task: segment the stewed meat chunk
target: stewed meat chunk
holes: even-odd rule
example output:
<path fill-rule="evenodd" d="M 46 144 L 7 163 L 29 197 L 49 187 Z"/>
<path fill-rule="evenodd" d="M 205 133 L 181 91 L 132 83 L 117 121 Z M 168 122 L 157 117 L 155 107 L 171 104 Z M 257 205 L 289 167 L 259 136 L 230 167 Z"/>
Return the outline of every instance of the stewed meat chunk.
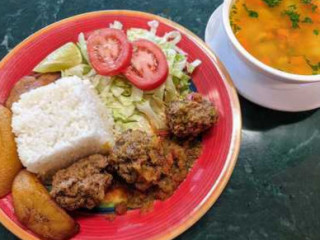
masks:
<path fill-rule="evenodd" d="M 117 174 L 129 184 L 134 184 L 136 188 L 143 191 L 147 189 L 155 182 L 159 180 L 162 171 L 162 167 L 166 160 L 162 152 L 161 146 L 158 142 L 160 139 L 150 136 L 144 132 L 137 130 L 133 131 L 129 130 L 120 135 L 113 150 L 113 159 Z"/>
<path fill-rule="evenodd" d="M 191 137 L 195 137 L 206 130 L 210 128 L 217 120 L 217 116 L 218 116 L 216 108 L 214 107 L 212 103 L 202 97 L 202 95 L 197 93 L 192 93 L 186 98 L 182 100 L 176 100 L 169 103 L 166 109 L 166 113 L 167 123 L 170 130 L 175 136 L 182 138 Z"/>
<path fill-rule="evenodd" d="M 70 211 L 80 208 L 86 208 L 91 209 L 96 206 L 99 205 L 104 198 L 105 192 L 112 182 L 112 176 L 104 171 L 109 162 L 108 157 L 102 155 L 96 154 L 80 160 L 69 167 L 59 171 L 53 176 L 51 195 L 58 204 L 63 208 Z"/>

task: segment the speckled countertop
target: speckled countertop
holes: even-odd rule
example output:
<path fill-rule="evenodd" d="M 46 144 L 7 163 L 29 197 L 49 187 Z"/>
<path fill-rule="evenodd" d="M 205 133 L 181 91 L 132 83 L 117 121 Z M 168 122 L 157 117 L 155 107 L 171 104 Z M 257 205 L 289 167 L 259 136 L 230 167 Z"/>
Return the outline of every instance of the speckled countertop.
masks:
<path fill-rule="evenodd" d="M 320 111 L 314 111 L 302 113 L 283 113 L 265 109 L 240 98 L 242 107 L 243 121 L 243 137 L 240 155 L 237 165 L 228 186 L 212 209 L 197 223 L 177 239 L 203 240 L 207 239 L 224 240 L 320 240 Z M 4 57 L 8 51 L 25 38 L 39 29 L 58 20 L 77 14 L 89 11 L 108 9 L 124 9 L 139 10 L 154 13 L 171 19 L 185 26 L 203 38 L 207 19 L 222 0 L 112 0 L 1 0 L 0 11 L 0 58 Z M 7 240 L 18 239 L 0 225 L 0 239 Z"/>

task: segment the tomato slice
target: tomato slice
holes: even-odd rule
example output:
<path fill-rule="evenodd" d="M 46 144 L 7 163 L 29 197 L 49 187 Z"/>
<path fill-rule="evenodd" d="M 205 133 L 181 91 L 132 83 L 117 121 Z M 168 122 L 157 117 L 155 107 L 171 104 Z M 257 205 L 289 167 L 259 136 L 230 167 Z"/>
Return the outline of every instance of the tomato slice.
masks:
<path fill-rule="evenodd" d="M 130 61 L 132 54 L 132 47 L 125 34 L 122 30 L 107 28 L 105 29 L 100 29 L 90 34 L 87 41 L 87 45 L 89 58 L 92 65 L 96 72 L 102 75 L 112 76 L 118 74 L 130 65 Z"/>
<path fill-rule="evenodd" d="M 124 75 L 137 87 L 143 90 L 151 90 L 156 88 L 160 86 L 166 79 L 168 75 L 168 64 L 165 56 L 161 49 L 155 44 L 147 40 L 142 39 L 133 42 L 133 52 L 131 60 L 131 65 L 125 70 Z"/>

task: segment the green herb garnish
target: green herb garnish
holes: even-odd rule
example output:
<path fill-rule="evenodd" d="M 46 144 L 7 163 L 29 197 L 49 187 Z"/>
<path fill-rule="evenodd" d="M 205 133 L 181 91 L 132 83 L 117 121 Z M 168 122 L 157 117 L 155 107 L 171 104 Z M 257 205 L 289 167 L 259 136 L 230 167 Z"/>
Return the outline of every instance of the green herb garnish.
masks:
<path fill-rule="evenodd" d="M 320 62 L 319 62 L 316 64 L 312 64 L 310 60 L 309 59 L 305 57 L 306 62 L 311 68 L 313 72 L 313 74 L 318 74 L 318 73 L 320 69 Z"/>
<path fill-rule="evenodd" d="M 245 9 L 249 16 L 249 17 L 254 18 L 258 18 L 258 16 L 259 16 L 257 12 L 249 9 L 246 5 L 247 4 L 243 4 L 244 9 Z"/>
<path fill-rule="evenodd" d="M 313 23 L 313 20 L 309 17 L 305 17 L 303 21 L 301 22 L 304 23 L 309 23 L 309 24 Z"/>
<path fill-rule="evenodd" d="M 288 9 L 288 10 L 283 11 L 283 14 L 288 16 L 292 24 L 292 28 L 297 29 L 295 28 L 299 28 L 300 16 L 300 15 L 296 10 L 296 6 L 294 5 L 290 5 Z"/>
<path fill-rule="evenodd" d="M 317 5 L 313 4 L 312 5 L 312 12 L 315 12 L 318 7 Z"/>
<path fill-rule="evenodd" d="M 235 4 L 232 6 L 232 10 L 230 16 L 230 24 L 232 29 L 235 34 L 239 32 L 241 29 L 241 27 L 235 23 L 234 24 L 233 17 L 233 16 L 237 14 L 238 10 L 236 5 Z"/>
<path fill-rule="evenodd" d="M 235 34 L 239 32 L 241 29 L 241 27 L 233 22 L 234 21 L 230 21 L 230 24 L 232 29 Z"/>
<path fill-rule="evenodd" d="M 314 29 L 313 32 L 317 37 L 319 34 L 319 30 L 318 29 Z"/>
<path fill-rule="evenodd" d="M 232 8 L 232 13 L 235 14 L 237 13 L 237 9 L 236 5 L 233 5 Z"/>
<path fill-rule="evenodd" d="M 278 6 L 281 2 L 281 0 L 263 0 L 269 7 L 273 7 Z"/>
<path fill-rule="evenodd" d="M 312 3 L 312 0 L 302 0 L 300 1 L 304 4 L 310 4 L 312 9 L 312 12 L 315 12 L 318 7 L 318 6 Z"/>

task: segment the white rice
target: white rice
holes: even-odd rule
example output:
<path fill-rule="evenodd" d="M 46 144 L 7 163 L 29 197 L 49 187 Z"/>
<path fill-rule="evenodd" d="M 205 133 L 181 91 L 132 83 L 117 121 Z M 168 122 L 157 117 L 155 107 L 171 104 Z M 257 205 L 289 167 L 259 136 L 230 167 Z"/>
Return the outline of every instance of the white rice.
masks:
<path fill-rule="evenodd" d="M 12 110 L 13 112 L 12 125 L 13 131 L 16 136 L 16 140 L 19 156 L 23 165 L 30 171 L 41 175 L 45 175 L 66 167 L 80 158 L 87 156 L 94 153 L 104 152 L 107 146 L 113 147 L 114 141 L 113 131 L 114 123 L 111 113 L 103 104 L 97 95 L 89 81 L 81 79 L 77 77 L 64 77 L 54 83 L 36 89 L 21 95 L 20 100 L 13 104 Z"/>

